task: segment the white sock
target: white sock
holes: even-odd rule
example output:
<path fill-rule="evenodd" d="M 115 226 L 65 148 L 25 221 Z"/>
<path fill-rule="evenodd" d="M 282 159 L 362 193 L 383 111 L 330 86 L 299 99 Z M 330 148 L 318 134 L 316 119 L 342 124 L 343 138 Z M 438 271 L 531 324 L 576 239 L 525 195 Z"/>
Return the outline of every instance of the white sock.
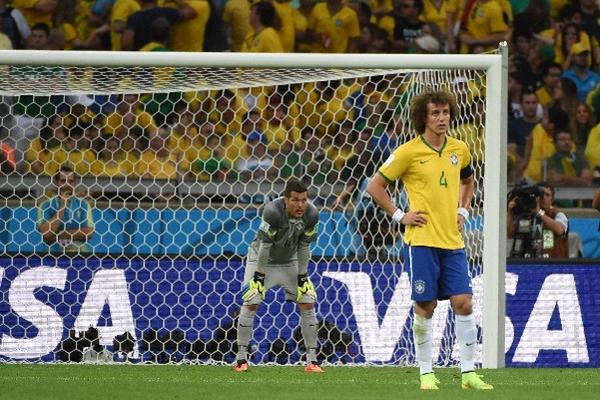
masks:
<path fill-rule="evenodd" d="M 461 372 L 469 372 L 475 370 L 474 361 L 475 348 L 477 344 L 477 329 L 474 316 L 471 314 L 467 316 L 457 315 L 455 317 L 455 333 L 459 345 L 459 349 Z"/>
<path fill-rule="evenodd" d="M 416 359 L 419 365 L 420 375 L 433 372 L 432 367 L 432 320 L 415 314 L 415 317 L 413 323 L 413 338 L 415 345 Z"/>

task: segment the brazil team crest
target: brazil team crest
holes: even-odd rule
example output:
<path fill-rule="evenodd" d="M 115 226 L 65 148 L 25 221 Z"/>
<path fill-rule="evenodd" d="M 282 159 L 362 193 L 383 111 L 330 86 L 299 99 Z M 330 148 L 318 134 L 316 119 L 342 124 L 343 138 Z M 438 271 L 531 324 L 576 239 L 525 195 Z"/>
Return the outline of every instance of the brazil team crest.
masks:
<path fill-rule="evenodd" d="M 425 282 L 422 280 L 416 280 L 414 284 L 415 288 L 414 289 L 417 294 L 423 294 L 425 290 Z"/>
<path fill-rule="evenodd" d="M 454 166 L 458 165 L 458 160 L 459 162 L 458 155 L 457 157 L 456 153 L 451 153 L 450 158 L 451 164 Z"/>

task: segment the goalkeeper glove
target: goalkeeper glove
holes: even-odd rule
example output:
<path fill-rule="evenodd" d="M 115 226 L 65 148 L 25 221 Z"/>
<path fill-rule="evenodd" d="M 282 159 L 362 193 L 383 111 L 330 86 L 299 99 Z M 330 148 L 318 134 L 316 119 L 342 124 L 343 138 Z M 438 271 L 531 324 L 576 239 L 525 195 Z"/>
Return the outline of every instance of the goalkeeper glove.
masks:
<path fill-rule="evenodd" d="M 307 276 L 306 274 L 298 275 L 298 292 L 297 301 L 299 302 L 301 298 L 305 295 L 312 296 L 316 302 L 317 297 L 314 285 Z"/>
<path fill-rule="evenodd" d="M 248 301 L 252 299 L 255 295 L 259 294 L 263 300 L 265 297 L 265 286 L 264 288 L 265 273 L 255 272 L 253 278 L 247 283 L 242 287 L 242 298 L 244 301 Z"/>

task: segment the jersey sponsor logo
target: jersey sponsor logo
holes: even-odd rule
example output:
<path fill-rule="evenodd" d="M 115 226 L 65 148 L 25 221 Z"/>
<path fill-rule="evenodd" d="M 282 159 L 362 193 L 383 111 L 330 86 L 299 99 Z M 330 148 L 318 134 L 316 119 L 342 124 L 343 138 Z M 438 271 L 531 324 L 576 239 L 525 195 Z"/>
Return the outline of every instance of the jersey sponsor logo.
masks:
<path fill-rule="evenodd" d="M 458 165 L 458 160 L 459 162 L 458 155 L 457 157 L 456 153 L 452 153 L 450 157 L 451 164 L 454 166 Z"/>
<path fill-rule="evenodd" d="M 422 280 L 419 280 L 415 281 L 415 292 L 418 294 L 423 294 L 425 290 L 425 282 Z"/>

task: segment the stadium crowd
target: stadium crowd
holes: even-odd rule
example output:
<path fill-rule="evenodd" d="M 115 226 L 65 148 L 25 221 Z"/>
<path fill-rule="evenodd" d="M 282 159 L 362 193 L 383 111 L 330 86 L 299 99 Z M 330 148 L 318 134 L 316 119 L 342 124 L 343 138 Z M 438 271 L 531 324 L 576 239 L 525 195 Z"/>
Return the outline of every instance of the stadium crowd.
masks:
<path fill-rule="evenodd" d="M 207 0 L 0 0 L 0 47 L 6 49 L 185 51 L 311 52 L 346 53 L 479 53 L 493 50 L 502 39 L 510 42 L 508 148 L 509 182 L 546 180 L 555 186 L 590 185 L 600 177 L 600 56 L 600 9 L 596 0 L 565 1 L 525 0 L 376 0 L 357 2 L 338 0 L 312 2 L 227 0 L 223 3 Z M 155 179 L 185 178 L 202 180 L 277 179 L 308 172 L 314 183 L 337 181 L 344 169 L 356 164 L 364 148 L 383 157 L 408 134 L 398 110 L 404 105 L 393 78 L 374 78 L 257 88 L 171 94 L 128 94 L 108 96 L 5 96 L 2 100 L 2 170 L 53 176 L 64 163 L 81 176 L 136 176 Z M 473 76 L 454 79 L 455 93 L 463 93 L 459 85 L 466 84 L 470 97 L 462 99 L 463 111 L 454 131 L 471 146 L 475 158 L 482 157 L 484 141 L 480 139 L 485 89 Z"/>

